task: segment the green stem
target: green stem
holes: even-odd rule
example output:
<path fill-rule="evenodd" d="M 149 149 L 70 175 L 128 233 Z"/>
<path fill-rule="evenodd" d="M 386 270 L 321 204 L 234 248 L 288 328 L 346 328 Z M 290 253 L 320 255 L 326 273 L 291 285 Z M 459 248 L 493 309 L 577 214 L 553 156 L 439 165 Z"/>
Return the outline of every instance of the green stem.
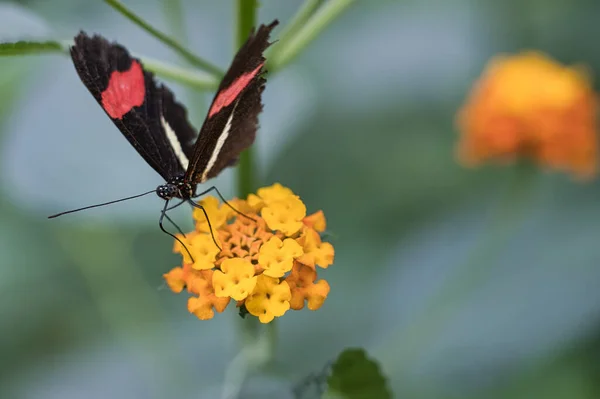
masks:
<path fill-rule="evenodd" d="M 212 76 L 186 68 L 180 67 L 161 61 L 156 60 L 137 54 L 133 54 L 135 57 L 140 58 L 145 68 L 159 76 L 194 88 L 198 90 L 213 90 L 218 87 L 219 79 Z M 56 53 L 69 56 L 69 49 L 73 44 L 73 40 L 65 40 L 63 41 L 31 42 L 18 42 L 0 43 L 0 56 L 14 56 L 39 55 L 43 53 Z"/>
<path fill-rule="evenodd" d="M 278 340 L 278 323 L 276 318 L 272 322 L 265 326 L 267 330 L 266 332 L 269 345 L 268 349 L 270 354 L 272 359 L 273 358 L 277 348 Z"/>
<path fill-rule="evenodd" d="M 204 73 L 198 72 L 161 61 L 133 53 L 133 56 L 140 59 L 147 70 L 154 73 L 159 77 L 186 85 L 200 91 L 214 90 L 218 86 L 219 80 Z M 61 42 L 61 52 L 66 55 L 69 55 L 69 48 L 73 45 L 72 41 L 66 40 Z M 26 53 L 34 55 L 34 53 Z"/>
<path fill-rule="evenodd" d="M 162 78 L 180 83 L 200 91 L 207 91 L 216 89 L 218 86 L 218 80 L 211 76 L 201 73 L 193 71 L 188 68 L 184 68 L 146 57 L 138 56 L 147 70 L 152 72 Z"/>
<path fill-rule="evenodd" d="M 267 324 L 260 323 L 257 317 L 251 317 L 251 316 L 242 320 L 242 341 L 244 347 L 255 345 L 258 337 L 262 337 L 263 343 L 265 343 L 263 350 L 266 355 L 266 359 L 265 363 L 269 362 L 275 353 L 278 335 L 277 331 L 277 320 L 275 319 Z"/>
<path fill-rule="evenodd" d="M 324 0 L 306 0 L 301 7 L 292 18 L 290 22 L 286 25 L 280 33 L 278 41 L 284 43 L 290 40 L 293 35 L 297 33 L 305 24 L 308 20 L 322 4 L 323 4 Z"/>
<path fill-rule="evenodd" d="M 235 45 L 236 52 L 245 42 L 251 31 L 256 25 L 256 20 L 258 4 L 258 0 L 236 0 L 236 22 Z"/>
<path fill-rule="evenodd" d="M 239 198 L 245 198 L 255 190 L 256 186 L 254 174 L 254 149 L 250 147 L 241 153 L 238 164 L 237 179 L 237 194 Z"/>
<path fill-rule="evenodd" d="M 294 58 L 346 9 L 356 1 L 354 0 L 330 0 L 325 4 L 319 8 L 313 16 L 305 22 L 303 26 L 286 42 L 281 41 L 275 46 L 268 56 L 267 68 L 271 73 L 280 70 Z"/>
<path fill-rule="evenodd" d="M 182 0 L 162 0 L 163 8 L 163 13 L 169 29 L 169 33 L 185 46 L 188 46 L 188 36 L 186 32 L 185 14 L 182 4 Z M 203 90 L 194 90 L 194 87 L 188 87 L 188 106 L 190 122 L 194 125 L 201 125 L 204 114 L 202 110 L 206 108 L 206 99 L 205 94 L 201 92 Z M 213 78 L 214 86 L 211 81 L 210 91 L 215 90 L 218 85 L 218 80 Z M 185 63 L 189 65 L 190 62 Z"/>
<path fill-rule="evenodd" d="M 265 367 L 269 365 L 274 355 L 274 351 L 273 342 L 277 342 L 273 335 L 277 333 L 273 323 L 266 325 L 267 331 L 263 334 L 258 334 L 258 330 L 265 326 L 259 324 L 258 319 L 254 318 L 244 320 L 247 326 L 251 326 L 252 334 L 248 334 L 241 350 L 228 365 L 225 371 L 225 376 L 221 398 L 238 398 L 243 386 L 245 378 L 259 367 Z"/>
<path fill-rule="evenodd" d="M 6 42 L 0 43 L 0 56 L 12 56 L 35 55 L 40 55 L 44 53 L 50 53 L 57 52 L 68 53 L 68 47 L 65 47 L 62 42 L 54 41 L 18 41 L 16 42 Z"/>
<path fill-rule="evenodd" d="M 251 31 L 256 25 L 256 20 L 258 0 L 237 0 L 236 3 L 236 20 L 235 46 L 236 50 L 240 48 L 246 41 Z M 241 153 L 238 164 L 237 187 L 237 195 L 241 198 L 245 198 L 256 189 L 254 150 L 252 146 Z"/>
<path fill-rule="evenodd" d="M 167 25 L 171 32 L 170 32 L 178 41 L 184 45 L 187 45 L 187 35 L 185 25 L 183 8 L 181 0 L 162 0 L 163 12 Z"/>
<path fill-rule="evenodd" d="M 240 325 L 240 337 L 243 349 L 248 362 L 254 366 L 264 367 L 271 363 L 274 357 L 277 338 L 275 321 L 265 326 L 255 317 L 248 317 L 239 321 Z M 235 45 L 236 51 L 244 44 L 252 30 L 256 25 L 256 20 L 258 0 L 236 0 L 236 22 Z M 244 198 L 255 190 L 255 167 L 252 147 L 241 153 L 238 169 L 237 184 L 237 193 L 240 198 Z"/>
<path fill-rule="evenodd" d="M 155 28 L 137 15 L 118 0 L 103 0 L 108 4 L 131 21 L 171 48 L 189 62 L 193 65 L 219 78 L 223 76 L 223 71 L 211 63 L 199 57 L 180 44 L 178 41 Z"/>
<path fill-rule="evenodd" d="M 419 318 L 413 322 L 402 332 L 394 334 L 393 340 L 380 348 L 379 358 L 384 369 L 391 373 L 406 373 L 413 367 L 419 356 L 434 339 L 436 335 L 443 332 L 446 324 L 460 309 L 464 302 L 486 279 L 492 269 L 491 264 L 501 251 L 505 249 L 509 240 L 515 231 L 521 224 L 523 214 L 526 209 L 535 187 L 533 181 L 538 176 L 537 169 L 533 165 L 522 163 L 515 168 L 515 174 L 506 193 L 492 217 L 488 231 L 461 266 L 455 268 L 453 273 L 440 289 L 426 305 Z"/>
<path fill-rule="evenodd" d="M 235 46 L 236 50 L 242 46 L 248 38 L 249 34 L 256 24 L 256 17 L 258 4 L 258 0 L 237 0 L 236 19 L 237 17 L 235 40 Z M 237 188 L 237 193 L 240 198 L 244 198 L 255 190 L 256 186 L 254 173 L 255 169 L 254 158 L 254 149 L 251 147 L 241 153 L 238 165 Z"/>

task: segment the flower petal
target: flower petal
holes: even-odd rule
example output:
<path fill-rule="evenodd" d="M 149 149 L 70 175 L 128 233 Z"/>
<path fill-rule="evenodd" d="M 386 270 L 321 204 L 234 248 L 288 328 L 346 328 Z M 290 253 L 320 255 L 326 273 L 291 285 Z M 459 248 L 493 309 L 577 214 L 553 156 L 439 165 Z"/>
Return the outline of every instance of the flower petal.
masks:
<path fill-rule="evenodd" d="M 249 313 L 258 317 L 260 322 L 265 323 L 269 323 L 275 317 L 280 317 L 290 308 L 291 292 L 288 283 L 284 281 L 280 281 L 276 278 L 265 276 L 264 274 L 259 276 L 253 293 L 246 300 L 245 304 Z"/>
<path fill-rule="evenodd" d="M 292 268 L 294 259 L 302 255 L 303 251 L 302 247 L 294 240 L 289 238 L 282 241 L 279 237 L 273 236 L 261 247 L 258 258 L 258 263 L 264 270 L 263 274 L 272 277 L 281 277 Z"/>
<path fill-rule="evenodd" d="M 216 197 L 211 196 L 207 196 L 198 203 L 206 210 L 206 216 L 202 210 L 203 209 L 194 208 L 193 213 L 194 220 L 196 221 L 196 230 L 200 232 L 210 233 L 211 229 L 216 230 L 223 226 L 231 216 L 232 209 L 225 204 L 221 205 Z"/>
<path fill-rule="evenodd" d="M 306 208 L 303 202 L 296 196 L 290 196 L 283 200 L 275 201 L 269 204 L 262 209 L 261 214 L 270 229 L 280 231 L 287 236 L 291 236 L 298 232 L 302 228 L 303 224 L 302 221 L 306 214 Z"/>
<path fill-rule="evenodd" d="M 274 183 L 272 186 L 261 188 L 257 190 L 257 196 L 267 205 L 268 205 L 274 202 L 285 200 L 289 198 L 295 196 L 291 189 L 285 187 L 278 183 Z"/>
<path fill-rule="evenodd" d="M 185 286 L 185 284 L 183 268 L 177 267 L 172 269 L 167 273 L 163 274 L 163 277 L 171 290 L 176 293 L 180 293 Z"/>
<path fill-rule="evenodd" d="M 312 228 L 318 232 L 322 232 L 326 230 L 326 221 L 325 216 L 322 210 L 319 211 L 307 216 L 303 220 L 304 224 L 308 227 Z"/>
<path fill-rule="evenodd" d="M 301 263 L 312 267 L 319 266 L 323 268 L 326 268 L 332 264 L 334 259 L 334 248 L 330 243 L 322 242 L 319 234 L 313 229 L 309 228 L 305 228 L 302 235 L 297 240 L 300 245 L 302 245 L 304 254 L 296 259 Z"/>
<path fill-rule="evenodd" d="M 289 285 L 291 290 L 292 298 L 290 302 L 292 310 L 301 310 L 304 306 L 305 300 L 308 300 L 308 308 L 311 310 L 316 310 L 320 308 L 327 297 L 330 290 L 329 284 L 324 280 L 320 280 L 314 283 L 317 277 L 316 271 L 311 267 L 295 262 L 292 272 L 285 280 Z"/>
<path fill-rule="evenodd" d="M 212 280 L 215 291 L 217 297 L 230 297 L 237 301 L 244 299 L 252 292 L 256 284 L 257 278 L 254 274 L 255 270 L 253 265 L 249 260 L 240 258 L 225 259 L 221 264 L 221 269 L 214 272 Z"/>

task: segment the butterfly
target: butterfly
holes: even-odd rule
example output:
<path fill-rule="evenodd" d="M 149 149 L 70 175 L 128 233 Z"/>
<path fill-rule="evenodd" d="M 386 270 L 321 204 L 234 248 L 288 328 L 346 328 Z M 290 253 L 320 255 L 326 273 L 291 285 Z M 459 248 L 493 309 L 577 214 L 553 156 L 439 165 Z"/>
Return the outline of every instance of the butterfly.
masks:
<path fill-rule="evenodd" d="M 139 197 L 154 192 L 165 201 L 159 224 L 163 231 L 162 221 L 166 214 L 170 200 L 178 199 L 203 209 L 193 198 L 215 190 L 223 198 L 215 187 L 197 194 L 197 185 L 205 182 L 218 175 L 223 169 L 236 163 L 241 152 L 254 142 L 258 125 L 258 116 L 262 109 L 261 95 L 265 87 L 264 68 L 265 62 L 264 51 L 270 46 L 269 37 L 273 28 L 279 23 L 277 19 L 268 25 L 262 25 L 252 33 L 238 51 L 219 85 L 198 135 L 188 120 L 186 109 L 176 100 L 172 92 L 162 84 L 157 84 L 152 73 L 144 69 L 142 62 L 131 55 L 126 48 L 97 35 L 91 37 L 81 31 L 75 38 L 70 53 L 76 70 L 82 82 L 123 135 L 142 157 L 166 181 L 154 190 L 134 196 L 52 215 L 51 218 L 81 210 Z"/>

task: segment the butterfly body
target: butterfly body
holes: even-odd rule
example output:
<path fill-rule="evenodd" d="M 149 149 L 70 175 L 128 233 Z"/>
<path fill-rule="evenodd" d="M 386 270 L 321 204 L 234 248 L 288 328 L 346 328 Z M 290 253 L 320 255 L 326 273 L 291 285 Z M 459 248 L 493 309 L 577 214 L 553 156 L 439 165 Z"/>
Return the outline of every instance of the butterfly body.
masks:
<path fill-rule="evenodd" d="M 210 221 L 203 206 L 192 200 L 214 189 L 224 202 L 223 198 L 215 186 L 201 193 L 196 193 L 197 186 L 216 176 L 225 168 L 234 165 L 239 158 L 240 153 L 254 142 L 258 125 L 258 116 L 262 109 L 261 97 L 265 84 L 263 67 L 265 63 L 264 52 L 271 43 L 268 41 L 271 30 L 279 23 L 276 19 L 270 25 L 261 25 L 256 31 L 252 31 L 247 40 L 238 51 L 219 85 L 204 122 L 198 134 L 188 121 L 186 109 L 176 101 L 172 92 L 162 84 L 157 84 L 152 73 L 144 69 L 142 62 L 131 55 L 126 48 L 97 35 L 91 37 L 82 31 L 77 35 L 70 50 L 72 61 L 81 80 L 98 103 L 124 136 L 139 154 L 165 181 L 154 190 L 129 197 L 59 213 L 48 217 L 53 218 L 66 214 L 132 199 L 154 192 L 165 201 L 159 221 L 160 230 L 180 240 L 165 230 L 162 223 L 165 218 L 174 224 L 165 212 L 187 202 L 193 207 L 203 210 L 210 228 Z M 169 202 L 175 198 L 183 200 L 178 204 L 168 209 Z M 213 234 L 214 245 L 219 246 Z"/>
<path fill-rule="evenodd" d="M 279 23 L 275 21 L 269 25 L 261 25 L 238 51 L 218 88 L 199 133 L 188 122 L 186 108 L 176 101 L 172 92 L 162 84 L 157 84 L 152 73 L 144 69 L 142 62 L 129 54 L 127 49 L 98 35 L 89 36 L 82 31 L 75 39 L 70 51 L 75 68 L 81 80 L 105 112 L 129 142 L 148 164 L 163 177 L 165 183 L 156 187 L 156 195 L 168 201 L 175 198 L 189 200 L 195 196 L 197 185 L 205 182 L 216 176 L 225 168 L 235 164 L 241 152 L 254 142 L 258 123 L 258 115 L 262 110 L 261 96 L 265 83 L 263 67 L 265 62 L 263 53 L 270 44 L 268 40 L 270 32 Z"/>
<path fill-rule="evenodd" d="M 175 177 L 166 183 L 158 186 L 156 189 L 156 194 L 161 198 L 168 201 L 174 198 L 178 198 L 184 200 L 188 200 L 194 197 L 196 191 L 197 185 L 189 182 L 185 180 L 185 175 L 181 175 Z"/>

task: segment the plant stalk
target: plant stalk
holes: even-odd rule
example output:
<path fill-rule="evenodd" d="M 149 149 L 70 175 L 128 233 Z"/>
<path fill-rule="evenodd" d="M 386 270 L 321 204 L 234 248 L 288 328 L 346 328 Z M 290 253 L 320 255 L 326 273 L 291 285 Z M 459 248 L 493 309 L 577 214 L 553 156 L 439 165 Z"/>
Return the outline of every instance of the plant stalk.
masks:
<path fill-rule="evenodd" d="M 256 20 L 258 0 L 236 0 L 236 18 L 235 49 L 236 51 L 245 43 L 251 31 L 256 25 Z M 238 163 L 237 188 L 237 195 L 241 198 L 245 198 L 256 189 L 256 180 L 255 173 L 256 167 L 254 157 L 254 148 L 250 147 L 242 152 Z"/>
<path fill-rule="evenodd" d="M 144 20 L 127 7 L 119 0 L 103 0 L 109 5 L 128 19 L 146 31 L 160 41 L 171 48 L 190 63 L 190 64 L 211 74 L 217 78 L 223 77 L 223 71 L 218 67 L 196 55 L 182 45 L 175 39 L 153 27 L 151 24 Z"/>

